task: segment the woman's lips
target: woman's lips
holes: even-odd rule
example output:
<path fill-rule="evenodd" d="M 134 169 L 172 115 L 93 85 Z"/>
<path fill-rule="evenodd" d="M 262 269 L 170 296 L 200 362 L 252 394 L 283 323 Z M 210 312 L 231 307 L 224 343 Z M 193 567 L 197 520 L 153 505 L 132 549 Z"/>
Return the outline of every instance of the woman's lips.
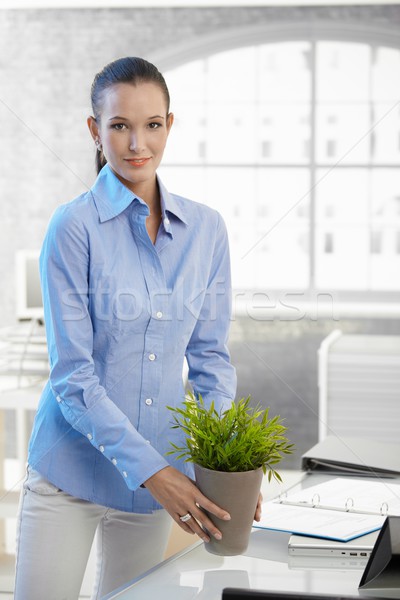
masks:
<path fill-rule="evenodd" d="M 131 166 L 136 167 L 142 167 L 146 165 L 150 159 L 150 158 L 140 158 L 136 159 L 125 159 Z"/>

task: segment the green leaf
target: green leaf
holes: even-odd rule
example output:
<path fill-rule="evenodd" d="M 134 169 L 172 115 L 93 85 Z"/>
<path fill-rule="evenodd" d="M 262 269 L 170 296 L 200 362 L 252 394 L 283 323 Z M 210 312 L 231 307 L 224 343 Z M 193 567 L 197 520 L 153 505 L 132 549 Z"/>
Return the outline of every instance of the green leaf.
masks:
<path fill-rule="evenodd" d="M 171 442 L 172 449 L 166 455 L 176 454 L 178 458 L 184 458 L 186 462 L 194 462 L 211 469 L 225 471 L 245 471 L 262 467 L 264 474 L 268 473 L 268 479 L 282 480 L 273 467 L 281 461 L 284 455 L 293 453 L 294 446 L 285 436 L 287 429 L 283 424 L 280 416 L 269 417 L 269 408 L 264 409 L 260 404 L 252 408 L 250 396 L 231 403 L 230 407 L 223 412 L 217 413 L 214 400 L 207 407 L 201 395 L 188 394 L 183 403 L 176 407 L 167 407 L 173 414 L 172 429 L 180 428 L 186 436 L 184 443 L 181 447 Z"/>

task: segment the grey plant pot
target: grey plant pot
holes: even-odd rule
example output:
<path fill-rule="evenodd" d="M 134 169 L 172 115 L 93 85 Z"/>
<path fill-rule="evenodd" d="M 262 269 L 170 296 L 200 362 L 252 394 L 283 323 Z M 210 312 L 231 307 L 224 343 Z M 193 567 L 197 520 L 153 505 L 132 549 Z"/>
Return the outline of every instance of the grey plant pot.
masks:
<path fill-rule="evenodd" d="M 212 554 L 223 555 L 235 555 L 242 554 L 247 549 L 263 476 L 262 468 L 255 470 L 243 472 L 227 472 L 211 470 L 195 464 L 195 472 L 196 484 L 205 496 L 230 513 L 231 521 L 224 521 L 208 513 L 210 518 L 222 533 L 222 540 L 217 540 L 211 536 L 210 542 L 205 544 L 206 550 Z"/>

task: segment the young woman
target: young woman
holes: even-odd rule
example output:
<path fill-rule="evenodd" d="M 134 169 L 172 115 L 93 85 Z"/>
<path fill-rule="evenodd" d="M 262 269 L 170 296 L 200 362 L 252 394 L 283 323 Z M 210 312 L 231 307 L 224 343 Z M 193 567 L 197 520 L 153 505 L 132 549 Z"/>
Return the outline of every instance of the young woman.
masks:
<path fill-rule="evenodd" d="M 168 192 L 156 174 L 173 122 L 166 83 L 155 66 L 140 58 L 122 58 L 106 66 L 95 78 L 92 87 L 92 115 L 87 122 L 97 149 L 98 176 L 91 190 L 57 209 L 50 222 L 41 253 L 41 273 L 51 373 L 39 405 L 30 442 L 27 477 L 23 487 L 19 517 L 15 600 L 77 600 L 93 538 L 97 531 L 97 573 L 92 599 L 98 599 L 162 560 L 173 518 L 187 532 L 199 535 L 206 543 L 209 539 L 203 528 L 218 538 L 221 534 L 202 509 L 226 520 L 230 516 L 204 496 L 193 483 L 191 465 L 165 457 L 172 441 L 178 443 L 179 430 L 173 430 L 167 406 L 179 404 L 185 398 L 181 372 L 185 355 L 189 366 L 189 379 L 195 391 L 221 408 L 235 397 L 236 379 L 226 346 L 230 317 L 230 275 L 228 241 L 224 224 L 217 211 Z"/>

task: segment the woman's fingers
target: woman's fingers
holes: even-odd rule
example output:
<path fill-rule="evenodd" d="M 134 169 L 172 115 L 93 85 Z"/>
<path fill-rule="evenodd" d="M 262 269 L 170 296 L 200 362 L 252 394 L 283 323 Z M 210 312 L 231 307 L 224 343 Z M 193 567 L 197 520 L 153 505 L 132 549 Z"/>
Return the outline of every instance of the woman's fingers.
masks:
<path fill-rule="evenodd" d="M 217 505 L 210 500 L 200 492 L 200 490 L 196 487 L 197 495 L 195 501 L 197 506 L 206 510 L 210 513 L 216 516 L 222 520 L 230 520 L 230 516 L 228 512 Z"/>
<path fill-rule="evenodd" d="M 209 517 L 204 511 L 204 509 L 224 520 L 230 520 L 229 514 L 204 496 L 192 482 L 188 479 L 189 483 L 190 493 L 187 497 L 184 493 L 180 494 L 179 501 L 183 503 L 187 507 L 183 515 L 181 511 L 176 515 L 178 524 L 184 529 L 188 528 L 206 542 L 210 540 L 209 534 L 219 540 L 223 537 L 220 531 Z M 182 522 L 182 517 L 190 514 L 191 518 Z"/>
<path fill-rule="evenodd" d="M 221 532 L 209 516 L 205 513 L 203 509 L 207 510 L 211 514 L 215 515 L 224 520 L 230 520 L 230 516 L 227 512 L 216 505 L 207 498 L 196 488 L 197 492 L 196 502 L 191 512 L 193 518 L 189 521 L 185 522 L 201 537 L 206 541 L 210 541 L 207 533 L 219 540 L 223 538 Z"/>
<path fill-rule="evenodd" d="M 259 495 L 255 513 L 255 518 L 254 516 L 255 521 L 259 522 L 261 519 L 262 507 L 262 503 L 263 497 L 261 493 Z"/>
<path fill-rule="evenodd" d="M 198 535 L 202 540 L 206 542 L 206 543 L 210 541 L 210 538 L 207 532 L 203 528 L 204 526 L 199 523 L 196 518 L 192 514 L 191 519 L 183 523 L 179 516 L 175 519 L 177 523 L 181 526 L 181 528 L 190 533 Z M 217 530 L 215 531 L 216 536 L 220 535 L 220 532 Z M 221 539 L 218 536 L 217 539 Z"/>
<path fill-rule="evenodd" d="M 225 510 L 215 504 L 206 497 L 200 491 L 190 479 L 172 467 L 166 467 L 148 479 L 144 484 L 156 500 L 164 507 L 183 530 L 187 532 L 191 532 L 196 534 L 207 543 L 210 539 L 208 533 L 217 539 L 221 539 L 221 533 L 208 516 L 203 509 L 223 520 L 229 520 L 230 516 Z M 191 519 L 180 520 L 186 515 L 191 515 Z"/>

